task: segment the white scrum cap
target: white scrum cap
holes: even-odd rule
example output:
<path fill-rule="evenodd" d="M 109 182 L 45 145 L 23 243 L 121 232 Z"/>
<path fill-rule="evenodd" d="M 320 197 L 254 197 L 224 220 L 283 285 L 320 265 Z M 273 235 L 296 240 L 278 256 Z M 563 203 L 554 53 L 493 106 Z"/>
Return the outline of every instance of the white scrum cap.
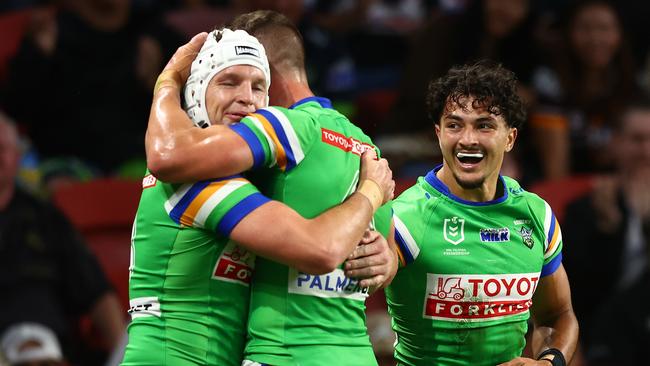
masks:
<path fill-rule="evenodd" d="M 268 60 L 263 45 L 254 37 L 243 30 L 232 30 L 225 28 L 210 32 L 203 46 L 192 64 L 190 75 L 184 89 L 184 108 L 196 126 L 203 128 L 211 125 L 206 105 L 206 93 L 209 82 L 216 74 L 228 67 L 236 65 L 250 65 L 258 68 L 265 74 L 267 93 L 266 104 L 268 104 L 268 89 L 270 85 L 270 70 Z"/>

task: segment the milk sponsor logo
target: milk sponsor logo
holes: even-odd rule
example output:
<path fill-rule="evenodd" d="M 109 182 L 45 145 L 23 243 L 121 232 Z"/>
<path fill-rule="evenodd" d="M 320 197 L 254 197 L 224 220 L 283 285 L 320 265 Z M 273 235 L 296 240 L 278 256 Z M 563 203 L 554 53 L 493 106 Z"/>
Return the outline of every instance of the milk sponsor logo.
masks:
<path fill-rule="evenodd" d="M 453 217 L 449 219 L 444 219 L 444 223 L 443 230 L 444 239 L 452 244 L 457 245 L 463 241 L 464 241 L 464 227 L 465 219 L 456 217 Z"/>
<path fill-rule="evenodd" d="M 255 258 L 254 254 L 232 241 L 229 241 L 218 259 L 213 272 L 212 278 L 218 280 L 240 284 L 245 286 L 249 286 L 254 268 L 254 262 Z"/>
<path fill-rule="evenodd" d="M 368 150 L 373 150 L 374 146 L 364 143 L 351 137 L 347 137 L 337 132 L 322 128 L 322 141 L 328 144 L 336 147 L 344 151 L 352 153 L 359 156 L 364 152 Z"/>
<path fill-rule="evenodd" d="M 508 228 L 500 228 L 496 229 L 492 228 L 485 229 L 480 229 L 480 238 L 481 242 L 510 242 L 510 233 Z"/>
<path fill-rule="evenodd" d="M 312 275 L 300 272 L 294 269 L 289 269 L 288 288 L 289 293 L 327 298 L 344 298 L 361 301 L 365 301 L 368 296 L 368 288 L 359 287 L 359 280 L 354 278 L 349 278 L 345 276 L 343 270 L 337 269 L 327 274 L 319 275 Z"/>
<path fill-rule="evenodd" d="M 459 274 L 455 275 L 435 274 L 427 274 L 427 290 L 425 298 L 423 314 L 425 318 L 449 321 L 465 320 L 470 321 L 483 321 L 501 318 L 527 312 L 532 304 L 531 300 L 539 279 L 539 273 L 525 273 L 521 274 L 487 275 Z"/>

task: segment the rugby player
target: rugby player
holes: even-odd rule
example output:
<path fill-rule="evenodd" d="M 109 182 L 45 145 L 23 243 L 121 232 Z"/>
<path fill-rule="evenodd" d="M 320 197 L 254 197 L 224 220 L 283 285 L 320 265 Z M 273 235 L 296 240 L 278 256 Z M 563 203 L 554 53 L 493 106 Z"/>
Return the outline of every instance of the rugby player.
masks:
<path fill-rule="evenodd" d="M 257 11 L 239 16 L 230 26 L 234 29 L 243 29 L 259 39 L 267 51 L 273 81 L 269 90 L 270 104 L 282 107 L 268 107 L 242 119 L 240 123 L 229 127 L 217 126 L 207 129 L 190 128 L 191 123 L 180 107 L 178 98 L 157 101 L 157 107 L 149 121 L 146 146 L 149 167 L 157 174 L 169 180 L 198 180 L 217 175 L 226 176 L 255 168 L 253 182 L 269 197 L 282 201 L 306 217 L 310 217 L 340 202 L 357 187 L 360 153 L 375 149 L 370 138 L 344 116 L 333 109 L 330 100 L 314 96 L 308 85 L 304 62 L 304 50 L 300 33 L 286 17 L 273 11 Z M 245 356 L 250 364 L 289 365 L 377 365 L 365 326 L 364 301 L 368 295 L 367 286 L 389 283 L 397 267 L 397 255 L 384 239 L 375 246 L 363 245 L 354 250 L 357 258 L 364 258 L 368 273 L 384 273 L 367 280 L 346 277 L 341 267 L 320 276 L 309 275 L 298 269 L 258 257 L 252 286 L 248 341 Z M 385 237 L 389 235 L 391 216 L 390 207 L 381 207 L 374 218 L 374 225 Z M 175 67 L 181 71 L 184 66 L 180 61 Z"/>
<path fill-rule="evenodd" d="M 558 222 L 551 208 L 542 198 L 526 191 L 513 179 L 499 175 L 505 153 L 513 148 L 519 127 L 525 120 L 524 104 L 517 94 L 515 75 L 498 65 L 482 62 L 451 69 L 445 76 L 429 84 L 428 105 L 443 156 L 443 162 L 396 199 L 393 205 L 396 236 L 403 266 L 386 292 L 389 309 L 398 338 L 395 355 L 399 365 L 491 365 L 566 365 L 572 359 L 578 335 L 578 324 L 572 309 L 569 284 L 562 262 L 562 236 Z M 530 313 L 535 324 L 545 336 L 533 345 L 535 359 L 521 357 Z"/>
<path fill-rule="evenodd" d="M 166 184 L 150 174 L 144 178 L 142 196 L 134 224 L 130 274 L 130 311 L 132 318 L 123 365 L 240 365 L 245 340 L 251 278 L 255 264 L 255 253 L 289 265 L 313 276 L 331 271 L 347 257 L 361 239 L 375 210 L 391 197 L 394 185 L 386 160 L 375 160 L 372 151 L 361 156 L 360 186 L 343 203 L 312 219 L 305 219 L 285 204 L 267 199 L 246 179 L 240 175 L 185 184 Z M 196 57 L 191 67 L 192 75 L 186 89 L 188 112 L 199 125 L 228 125 L 267 105 L 270 76 L 268 63 L 263 46 L 246 32 L 224 29 L 196 37 L 179 52 L 187 63 Z M 160 78 L 154 94 L 157 102 L 166 97 L 180 99 L 180 88 L 165 78 L 178 74 L 168 69 Z M 204 159 L 220 159 L 220 155 L 205 155 Z"/>

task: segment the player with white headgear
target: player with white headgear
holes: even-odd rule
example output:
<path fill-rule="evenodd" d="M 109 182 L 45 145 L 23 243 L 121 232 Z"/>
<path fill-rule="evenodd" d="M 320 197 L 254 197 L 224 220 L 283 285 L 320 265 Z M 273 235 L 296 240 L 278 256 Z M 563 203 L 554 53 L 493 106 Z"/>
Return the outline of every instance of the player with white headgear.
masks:
<path fill-rule="evenodd" d="M 268 105 L 268 90 L 271 82 L 269 64 L 264 48 L 255 37 L 242 30 L 233 31 L 225 28 L 211 32 L 191 66 L 191 73 L 184 89 L 184 108 L 194 123 L 198 126 L 204 128 L 223 121 L 211 119 L 220 116 L 211 115 L 208 108 L 209 100 L 207 102 L 208 87 L 216 75 L 232 66 L 243 65 L 253 66 L 261 71 L 264 77 L 264 107 Z M 230 124 L 237 121 L 229 120 Z M 255 109 L 247 111 L 252 113 Z"/>
<path fill-rule="evenodd" d="M 146 365 L 209 364 L 234 366 L 240 364 L 244 342 L 249 292 L 248 286 L 255 256 L 229 238 L 246 243 L 236 230 L 257 231 L 257 226 L 246 229 L 249 225 L 240 225 L 250 213 L 260 208 L 268 209 L 273 206 L 253 185 L 241 176 L 181 185 L 159 182 L 150 174 L 143 181 L 143 191 L 135 222 L 129 287 L 131 323 L 128 329 L 129 339 L 122 365 Z M 267 105 L 270 71 L 264 48 L 255 38 L 240 30 L 221 29 L 212 31 L 191 65 L 191 75 L 183 91 L 186 112 L 196 126 L 204 127 L 237 122 L 247 114 Z M 154 94 L 160 92 L 165 82 L 161 74 Z"/>
<path fill-rule="evenodd" d="M 247 321 L 251 278 L 255 260 L 254 253 L 311 274 L 331 272 L 343 262 L 359 241 L 376 208 L 388 198 L 393 186 L 387 164 L 366 155 L 360 174 L 362 180 L 373 180 L 369 190 L 354 193 L 343 203 L 311 219 L 306 219 L 284 204 L 265 197 L 241 175 L 184 184 L 163 183 L 150 174 L 144 178 L 142 195 L 133 229 L 129 289 L 131 322 L 128 329 L 128 343 L 122 365 L 210 365 L 239 366 L 242 361 Z M 197 133 L 207 132 L 190 125 L 188 117 L 198 126 L 226 130 L 235 135 L 234 128 L 240 125 L 228 126 L 267 104 L 270 73 L 264 49 L 256 40 L 245 32 L 224 29 L 210 33 L 200 52 L 187 53 L 194 57 L 189 80 L 184 89 L 185 111 L 180 110 L 173 117 L 186 123 L 188 130 Z M 177 106 L 180 94 L 180 72 L 167 69 L 159 78 L 153 98 L 170 97 Z M 152 114 L 158 113 L 155 101 Z"/>

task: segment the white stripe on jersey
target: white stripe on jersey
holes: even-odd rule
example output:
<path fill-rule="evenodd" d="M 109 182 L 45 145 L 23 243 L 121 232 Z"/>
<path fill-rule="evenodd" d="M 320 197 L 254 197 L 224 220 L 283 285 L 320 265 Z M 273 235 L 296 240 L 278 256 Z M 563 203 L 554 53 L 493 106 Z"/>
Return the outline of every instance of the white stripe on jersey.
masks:
<path fill-rule="evenodd" d="M 552 250 L 544 255 L 544 259 L 546 259 L 552 256 L 558 250 L 560 242 L 562 241 L 562 233 L 560 229 L 559 225 L 556 225 L 557 236 L 556 243 L 553 249 Z"/>
<path fill-rule="evenodd" d="M 227 183 L 213 193 L 203 204 L 197 213 L 193 224 L 195 226 L 203 228 L 208 217 L 215 207 L 225 199 L 229 195 L 238 188 L 249 183 L 246 181 L 236 180 L 232 180 Z"/>
<path fill-rule="evenodd" d="M 552 224 L 552 220 L 553 216 L 552 210 L 549 204 L 545 201 L 544 200 L 545 208 L 544 230 L 544 251 L 545 257 L 550 243 L 548 242 L 552 239 L 548 237 L 548 235 L 549 231 Z"/>
<path fill-rule="evenodd" d="M 274 107 L 269 107 L 265 109 L 273 114 L 278 120 L 281 124 L 289 142 L 295 160 L 295 164 L 298 165 L 304 158 L 304 153 L 302 149 L 298 138 L 294 129 L 292 125 L 285 115 Z"/>
<path fill-rule="evenodd" d="M 182 198 L 189 190 L 193 185 L 194 184 L 184 184 L 175 191 L 164 204 L 167 214 L 171 214 L 170 213 L 179 202 Z"/>
<path fill-rule="evenodd" d="M 406 244 L 408 250 L 414 261 L 418 256 L 420 251 L 419 247 L 404 223 L 403 223 L 395 213 L 393 216 L 394 221 L 395 229 L 404 240 Z"/>

